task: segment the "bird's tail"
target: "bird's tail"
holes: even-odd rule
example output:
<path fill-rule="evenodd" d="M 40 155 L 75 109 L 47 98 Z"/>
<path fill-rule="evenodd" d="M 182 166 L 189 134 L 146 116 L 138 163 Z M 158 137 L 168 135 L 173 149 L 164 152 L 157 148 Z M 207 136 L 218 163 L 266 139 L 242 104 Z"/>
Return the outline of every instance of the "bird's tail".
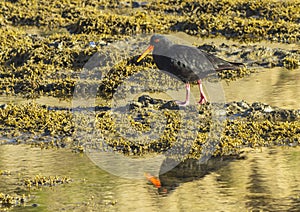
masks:
<path fill-rule="evenodd" d="M 209 53 L 205 52 L 204 53 L 208 59 L 214 67 L 216 71 L 231 70 L 235 70 L 239 69 L 246 66 L 245 65 L 245 64 L 237 62 L 230 62 L 215 56 Z"/>
<path fill-rule="evenodd" d="M 224 68 L 221 70 L 234 70 L 239 69 L 247 66 L 243 63 L 237 62 L 231 62 L 227 61 L 226 62 L 230 64 L 228 65 L 224 65 L 224 67 L 221 66 L 221 68 Z"/>
<path fill-rule="evenodd" d="M 215 64 L 217 63 L 214 64 L 216 72 L 217 71 L 232 70 L 236 70 L 240 69 L 244 67 L 245 67 L 247 66 L 243 63 L 235 62 L 231 62 L 221 59 L 220 59 L 219 63 Z"/>

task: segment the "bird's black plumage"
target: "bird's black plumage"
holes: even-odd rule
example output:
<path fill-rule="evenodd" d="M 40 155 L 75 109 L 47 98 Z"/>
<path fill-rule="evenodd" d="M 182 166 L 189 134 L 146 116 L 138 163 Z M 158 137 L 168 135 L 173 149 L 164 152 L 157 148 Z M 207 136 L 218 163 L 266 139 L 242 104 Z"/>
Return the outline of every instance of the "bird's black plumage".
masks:
<path fill-rule="evenodd" d="M 165 37 L 161 35 L 153 35 L 150 40 L 150 45 L 145 51 L 138 59 L 137 62 L 144 58 L 146 55 L 152 51 L 152 54 L 154 61 L 160 70 L 165 71 L 177 77 L 181 80 L 186 83 L 186 98 L 184 102 L 178 101 L 175 102 L 182 106 L 187 106 L 189 103 L 190 90 L 190 86 L 189 82 L 193 81 L 197 81 L 199 88 L 200 93 L 200 97 L 199 104 L 204 104 L 207 100 L 201 82 L 201 78 L 205 78 L 207 75 L 217 72 L 215 71 L 230 70 L 234 70 L 239 68 L 243 63 L 235 63 L 229 62 L 213 55 L 203 51 L 194 47 L 182 45 L 172 44 L 172 42 Z"/>
<path fill-rule="evenodd" d="M 239 68 L 243 64 L 239 63 L 232 63 L 217 57 L 209 53 L 203 51 L 195 47 L 190 46 L 180 45 L 174 44 L 164 36 L 160 35 L 153 35 L 150 41 L 150 45 L 153 46 L 153 53 L 152 53 L 154 61 L 160 70 L 168 72 L 176 76 L 184 82 L 189 82 L 198 80 L 207 76 L 208 75 L 217 71 L 228 70 L 234 70 Z"/>

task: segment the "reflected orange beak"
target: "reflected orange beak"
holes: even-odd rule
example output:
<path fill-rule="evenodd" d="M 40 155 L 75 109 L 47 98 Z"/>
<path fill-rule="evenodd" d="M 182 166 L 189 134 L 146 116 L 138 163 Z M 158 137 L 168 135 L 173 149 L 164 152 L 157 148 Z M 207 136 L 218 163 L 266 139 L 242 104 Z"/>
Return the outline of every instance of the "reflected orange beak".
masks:
<path fill-rule="evenodd" d="M 137 60 L 137 62 L 139 62 L 148 54 L 153 51 L 154 47 L 153 45 L 150 45 L 142 54 Z"/>
<path fill-rule="evenodd" d="M 161 188 L 161 184 L 160 180 L 156 177 L 151 175 L 152 174 L 146 173 L 144 173 L 144 175 L 147 179 L 147 180 L 153 184 L 156 188 Z"/>

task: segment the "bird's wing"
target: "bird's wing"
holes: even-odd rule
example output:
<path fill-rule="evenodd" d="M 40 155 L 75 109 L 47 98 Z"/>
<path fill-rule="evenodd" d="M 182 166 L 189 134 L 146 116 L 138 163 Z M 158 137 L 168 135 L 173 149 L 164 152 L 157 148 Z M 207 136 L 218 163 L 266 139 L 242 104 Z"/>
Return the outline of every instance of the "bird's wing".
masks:
<path fill-rule="evenodd" d="M 210 60 L 206 57 L 205 53 L 194 47 L 192 47 L 181 45 L 174 45 L 169 49 L 170 55 L 167 56 L 169 56 L 174 66 L 178 68 L 182 68 L 188 69 L 194 72 L 206 72 L 211 71 L 215 69 L 213 65 Z"/>
<path fill-rule="evenodd" d="M 195 73 L 197 73 L 202 72 L 202 73 L 232 69 L 236 69 L 241 65 L 243 64 L 239 63 L 232 63 L 208 53 L 194 47 L 190 47 L 182 45 L 173 45 L 170 50 L 171 54 L 170 56 L 172 61 L 174 64 L 174 66 L 184 66 L 182 65 L 187 66 L 189 70 L 190 69 Z"/>

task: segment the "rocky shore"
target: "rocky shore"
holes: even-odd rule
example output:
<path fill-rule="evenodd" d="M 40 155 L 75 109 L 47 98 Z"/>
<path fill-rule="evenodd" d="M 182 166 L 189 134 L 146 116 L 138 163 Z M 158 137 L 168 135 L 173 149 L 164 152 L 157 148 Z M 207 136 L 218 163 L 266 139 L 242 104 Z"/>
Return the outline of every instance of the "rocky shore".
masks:
<path fill-rule="evenodd" d="M 249 103 L 244 101 L 227 102 L 223 104 L 211 102 L 203 105 L 193 105 L 180 109 L 174 102 L 141 94 L 119 108 L 111 104 L 122 84 L 135 74 L 145 73 L 148 80 L 157 83 L 157 78 L 164 87 L 178 88 L 177 84 L 169 84 L 168 79 L 163 79 L 160 74 L 146 71 L 156 68 L 151 56 L 139 63 L 135 61 L 148 41 L 143 35 L 150 35 L 154 33 L 174 35 L 180 32 L 198 39 L 225 39 L 225 42 L 217 43 L 210 41 L 206 43 L 193 43 L 196 47 L 230 61 L 243 62 L 246 67 L 235 71 L 225 71 L 212 76 L 212 80 L 234 80 L 264 69 L 279 67 L 287 71 L 299 71 L 300 59 L 299 43 L 300 39 L 300 2 L 268 0 L 261 1 L 233 0 L 194 1 L 190 0 L 146 1 L 81 1 L 6 0 L 0 2 L 0 95 L 7 97 L 20 97 L 29 99 L 28 103 L 9 103 L 0 105 L 0 145 L 24 144 L 47 149 L 67 148 L 77 153 L 84 153 L 87 149 L 97 147 L 97 151 L 108 151 L 119 152 L 130 157 L 164 154 L 175 159 L 201 159 L 207 155 L 217 157 L 235 156 L 250 149 L 275 146 L 299 147 L 300 137 L 300 108 L 288 109 L 279 108 L 262 102 Z M 91 107 L 64 107 L 39 104 L 31 100 L 41 97 L 52 97 L 72 101 L 76 95 L 87 97 L 87 90 L 95 96 L 106 100 Z M 0 190 L 0 209 L 20 206 L 25 202 L 30 201 L 30 195 L 13 195 Z M 49 186 L 71 182 L 68 177 L 47 177 L 40 175 L 34 178 L 22 180 L 24 186 L 43 185 Z M 129 46 L 138 46 L 133 51 L 117 52 L 112 49 L 117 42 L 122 42 Z M 10 170 L 0 170 L 0 178 L 10 174 Z M 103 65 L 100 61 L 106 58 L 112 59 Z"/>

